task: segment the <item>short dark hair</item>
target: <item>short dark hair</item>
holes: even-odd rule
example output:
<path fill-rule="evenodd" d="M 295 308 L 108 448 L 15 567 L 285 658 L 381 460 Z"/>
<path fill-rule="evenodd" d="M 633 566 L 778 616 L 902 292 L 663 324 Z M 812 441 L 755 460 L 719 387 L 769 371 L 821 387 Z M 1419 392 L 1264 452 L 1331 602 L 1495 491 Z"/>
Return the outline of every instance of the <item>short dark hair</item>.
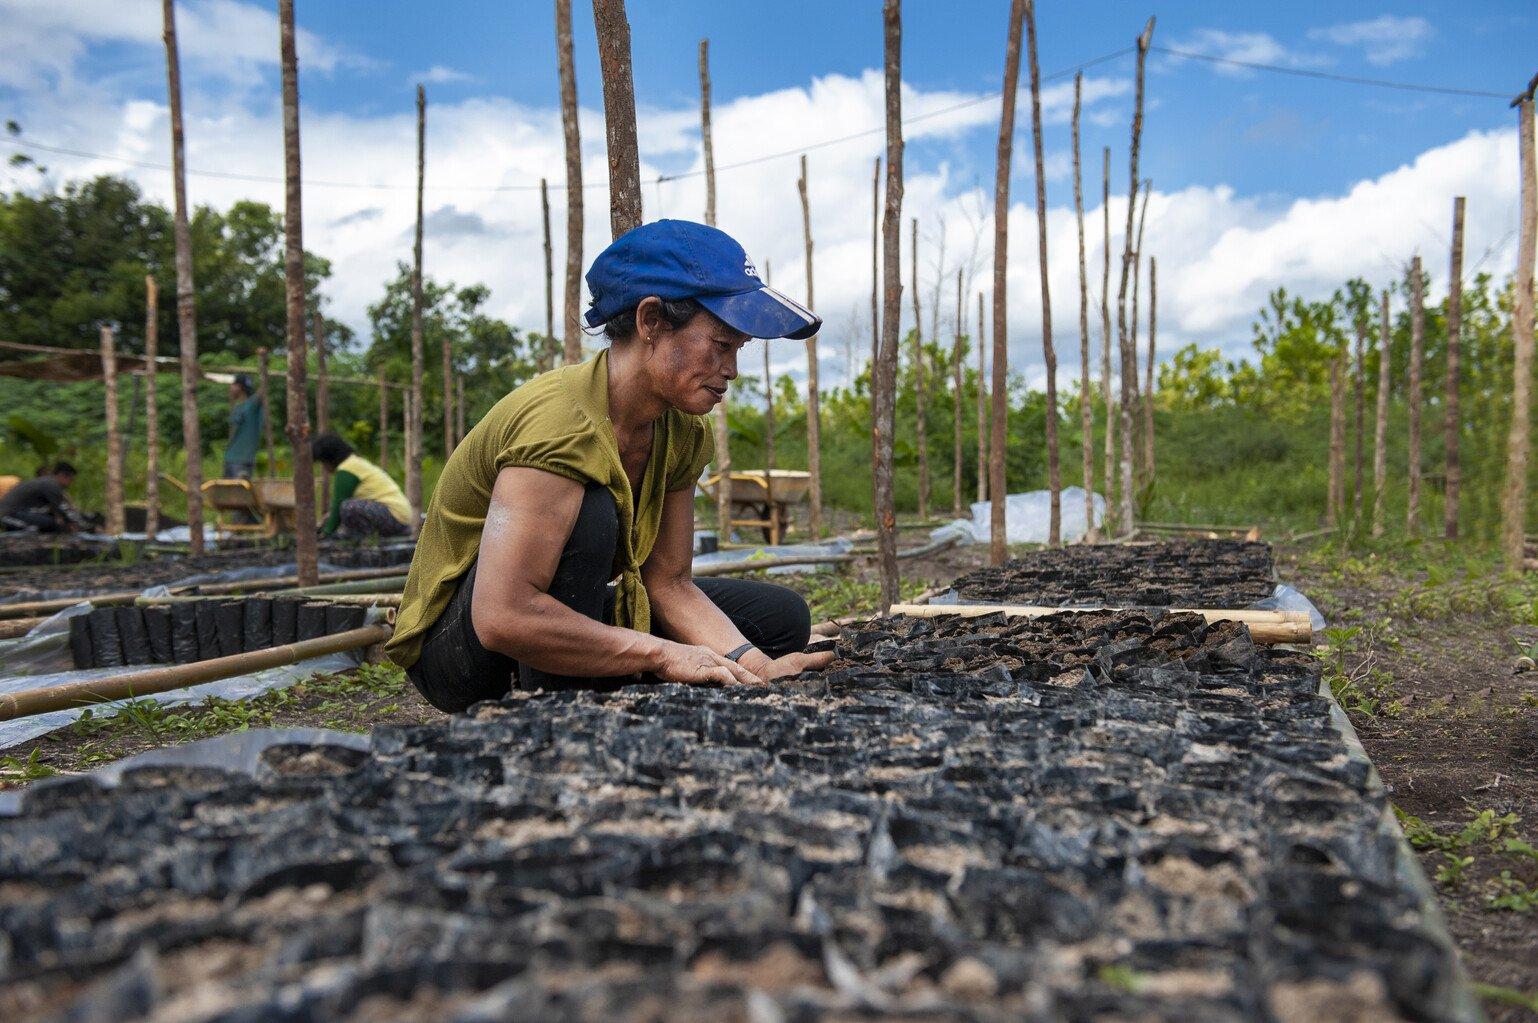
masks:
<path fill-rule="evenodd" d="M 243 373 L 235 374 L 232 382 L 243 391 L 245 395 L 249 397 L 254 394 L 254 385 L 249 375 Z"/>
<path fill-rule="evenodd" d="M 78 475 L 76 468 L 71 464 L 65 461 L 61 460 L 53 464 L 52 474 L 57 476 L 62 475 L 74 476 Z"/>
<path fill-rule="evenodd" d="M 704 308 L 695 299 L 670 300 L 660 299 L 662 318 L 674 329 L 682 327 Z M 637 332 L 636 313 L 638 307 L 633 307 L 613 316 L 603 325 L 603 333 L 611 342 L 627 340 L 635 336 Z"/>
<path fill-rule="evenodd" d="M 327 432 L 314 438 L 311 443 L 313 458 L 329 466 L 337 466 L 354 453 L 352 447 L 335 432 Z"/>

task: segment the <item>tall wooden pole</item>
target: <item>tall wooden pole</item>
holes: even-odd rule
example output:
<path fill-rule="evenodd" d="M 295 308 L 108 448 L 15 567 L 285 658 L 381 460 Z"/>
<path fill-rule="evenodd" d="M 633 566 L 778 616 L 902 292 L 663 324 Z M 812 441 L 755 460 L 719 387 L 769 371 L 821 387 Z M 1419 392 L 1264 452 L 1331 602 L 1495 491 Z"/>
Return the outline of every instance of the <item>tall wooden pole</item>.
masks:
<path fill-rule="evenodd" d="M 153 542 L 159 530 L 159 440 L 157 390 L 158 350 L 158 284 L 153 275 L 146 275 L 145 378 L 146 446 L 145 531 L 148 539 Z"/>
<path fill-rule="evenodd" d="M 610 201 L 611 232 L 614 239 L 643 223 L 642 201 L 637 141 L 630 33 L 624 0 L 593 0 L 605 111 Z"/>
<path fill-rule="evenodd" d="M 315 431 L 317 435 L 329 432 L 329 392 L 328 347 L 325 332 L 325 321 L 317 309 L 313 312 L 311 336 L 315 351 L 317 374 L 315 388 Z M 322 473 L 320 507 L 325 510 L 330 508 L 332 480 L 330 473 Z"/>
<path fill-rule="evenodd" d="M 1538 181 L 1535 177 L 1534 94 L 1537 76 L 1516 103 L 1519 113 L 1519 149 L 1521 221 L 1511 318 L 1514 353 L 1512 413 L 1508 432 L 1506 477 L 1502 505 L 1502 545 L 1507 571 L 1516 572 L 1523 568 L 1528 466 L 1531 441 L 1531 395 L 1534 349 L 1534 262 L 1538 239 Z"/>
<path fill-rule="evenodd" d="M 1387 459 L 1386 450 L 1387 428 L 1387 414 L 1391 385 L 1391 366 L 1389 293 L 1384 289 L 1381 299 L 1378 388 L 1376 399 L 1375 422 L 1375 441 L 1373 471 L 1374 481 L 1374 500 L 1370 533 L 1373 538 L 1382 537 L 1384 530 L 1386 476 Z"/>
<path fill-rule="evenodd" d="M 1047 207 L 1041 121 L 1040 82 L 1034 0 L 1028 0 L 1025 14 L 1032 111 L 1032 136 L 1035 165 L 1035 191 L 1038 226 L 1038 257 L 1041 297 L 1043 355 L 1046 369 L 1046 413 L 1045 417 L 1049 494 L 1049 521 L 1048 544 L 1055 547 L 1061 543 L 1061 472 L 1058 434 L 1057 359 L 1053 341 L 1049 276 Z"/>
<path fill-rule="evenodd" d="M 455 410 L 456 438 L 462 441 L 465 435 L 466 423 L 466 408 L 464 383 L 465 379 L 463 374 L 457 374 L 456 379 L 456 393 Z"/>
<path fill-rule="evenodd" d="M 1366 323 L 1364 314 L 1356 319 L 1353 381 L 1354 387 L 1354 467 L 1352 509 L 1355 516 L 1360 517 L 1363 510 L 1365 462 L 1365 371 Z"/>
<path fill-rule="evenodd" d="M 1136 357 L 1129 332 L 1126 303 L 1129 275 L 1134 266 L 1133 236 L 1134 218 L 1139 181 L 1138 163 L 1141 137 L 1146 58 L 1155 22 L 1152 16 L 1137 41 L 1135 100 L 1129 160 L 1129 190 L 1126 229 L 1118 304 L 1118 330 L 1121 352 L 1121 389 L 1120 420 L 1122 440 L 1120 447 L 1120 500 L 1119 526 L 1125 532 L 1135 528 L 1134 492 L 1132 457 L 1132 410 L 1133 390 L 1136 385 Z"/>
<path fill-rule="evenodd" d="M 976 340 L 977 362 L 976 408 L 977 426 L 976 498 L 979 503 L 988 500 L 988 493 L 991 464 L 989 455 L 990 433 L 988 419 L 989 392 L 986 362 L 984 299 L 983 291 L 977 293 L 977 336 Z"/>
<path fill-rule="evenodd" d="M 1408 411 L 1408 467 L 1407 531 L 1412 537 L 1419 533 L 1419 508 L 1422 468 L 1421 445 L 1421 422 L 1423 398 L 1422 375 L 1424 356 L 1424 279 L 1420 257 L 1414 256 L 1411 263 L 1411 344 L 1407 399 Z"/>
<path fill-rule="evenodd" d="M 566 269 L 564 283 L 564 362 L 571 365 L 580 362 L 582 355 L 580 314 L 583 253 L 584 210 L 579 120 L 573 53 L 571 0 L 555 0 L 561 112 L 565 153 L 567 214 Z"/>
<path fill-rule="evenodd" d="M 952 513 L 954 519 L 962 516 L 963 498 L 963 405 L 964 355 L 962 345 L 964 306 L 964 268 L 958 266 L 956 278 L 956 305 L 953 344 L 951 361 L 953 374 L 953 494 Z"/>
<path fill-rule="evenodd" d="M 990 462 L 989 466 L 991 507 L 990 528 L 990 560 L 993 565 L 1003 565 L 1007 555 L 1005 504 L 1007 492 L 1005 461 L 1008 410 L 1007 399 L 1008 352 L 1007 285 L 1009 194 L 1010 165 L 1012 158 L 1016 97 L 1018 86 L 1021 40 L 1026 0 L 1011 0 L 1007 35 L 1001 116 L 997 147 L 994 220 L 993 324 L 992 409 Z"/>
<path fill-rule="evenodd" d="M 553 252 L 550 208 L 547 179 L 541 177 L 540 186 L 542 213 L 545 280 L 545 336 L 538 364 L 542 372 L 553 368 L 558 347 L 554 330 L 553 265 Z"/>
<path fill-rule="evenodd" d="M 1149 336 L 1144 387 L 1141 397 L 1143 427 L 1141 440 L 1142 446 L 1142 458 L 1145 486 L 1155 478 L 1153 396 L 1156 355 L 1157 297 L 1156 259 L 1151 256 L 1149 263 Z"/>
<path fill-rule="evenodd" d="M 301 586 L 315 585 L 318 579 L 315 498 L 307 393 L 305 324 L 306 288 L 302 228 L 301 177 L 297 64 L 293 0 L 279 0 L 280 43 L 285 171 L 285 252 L 286 344 L 288 351 L 287 400 L 287 432 L 290 443 L 294 488 L 296 573 Z"/>
<path fill-rule="evenodd" d="M 125 517 L 123 483 L 122 437 L 119 428 L 119 409 L 114 327 L 105 323 L 100 326 L 100 355 L 104 386 L 104 413 L 106 433 L 106 532 L 110 535 L 121 535 L 125 530 Z"/>
<path fill-rule="evenodd" d="M 879 508 L 878 482 L 880 457 L 880 432 L 877 420 L 877 408 L 878 368 L 881 332 L 878 303 L 881 280 L 879 255 L 880 251 L 879 236 L 881 220 L 880 190 L 882 159 L 878 156 L 874 161 L 872 184 L 872 241 L 871 338 L 870 381 L 872 442 L 871 447 L 872 487 L 872 510 Z"/>
<path fill-rule="evenodd" d="M 820 400 L 818 336 L 814 335 L 806 341 L 808 368 L 807 430 L 808 469 L 810 477 L 809 499 L 810 503 L 809 528 L 812 538 L 820 537 L 822 530 L 822 499 L 820 445 Z M 807 308 L 815 308 L 813 262 L 813 240 L 810 217 L 807 160 L 803 153 L 798 188 L 802 210 L 805 256 Z"/>
<path fill-rule="evenodd" d="M 1106 502 L 1105 522 L 1101 525 L 1104 532 L 1110 533 L 1109 525 L 1116 517 L 1120 506 L 1116 497 L 1116 471 L 1115 462 L 1116 426 L 1115 401 L 1112 388 L 1111 322 L 1109 308 L 1110 252 L 1110 147 L 1103 147 L 1103 193 L 1102 198 L 1103 220 L 1103 255 L 1101 301 L 1100 305 L 1102 337 L 1101 368 L 1100 382 L 1105 421 L 1103 476 Z"/>
<path fill-rule="evenodd" d="M 901 299 L 900 254 L 900 219 L 904 188 L 901 107 L 901 0 L 883 0 L 886 154 L 887 166 L 882 228 L 882 332 L 874 385 L 877 464 L 875 478 L 881 607 L 883 611 L 899 599 L 899 578 L 896 551 L 896 524 L 893 485 L 896 387 Z"/>
<path fill-rule="evenodd" d="M 1459 507 L 1461 482 L 1459 389 L 1460 379 L 1463 249 L 1465 197 L 1459 196 L 1454 198 L 1448 298 L 1446 309 L 1447 335 L 1446 373 L 1444 395 L 1444 447 L 1445 469 L 1444 535 L 1448 539 L 1457 539 L 1459 532 Z"/>
<path fill-rule="evenodd" d="M 263 410 L 263 433 L 267 464 L 267 475 L 270 479 L 276 475 L 277 466 L 273 435 L 273 419 L 269 385 L 270 351 L 265 347 L 259 347 L 257 351 L 257 360 L 259 375 L 257 383 L 259 399 Z"/>
<path fill-rule="evenodd" d="M 912 253 L 910 270 L 913 309 L 915 318 L 913 352 L 912 356 L 916 390 L 916 428 L 919 465 L 918 494 L 918 513 L 920 521 L 928 521 L 930 494 L 928 464 L 927 425 L 927 392 L 918 273 L 918 217 L 911 220 Z"/>
<path fill-rule="evenodd" d="M 423 291 L 423 198 L 425 178 L 425 89 L 419 84 L 416 91 L 417 125 L 417 181 L 411 293 L 412 305 L 411 328 L 411 400 L 407 406 L 410 416 L 405 439 L 406 463 L 406 494 L 412 520 L 412 531 L 415 536 L 424 503 L 422 472 L 422 405 L 425 366 L 422 319 Z"/>
<path fill-rule="evenodd" d="M 1344 493 L 1344 403 L 1343 370 L 1344 353 L 1330 361 L 1329 369 L 1330 405 L 1326 527 L 1335 528 L 1340 525 L 1343 517 Z"/>
<path fill-rule="evenodd" d="M 731 516 L 733 487 L 731 478 L 732 462 L 730 447 L 730 433 L 727 402 L 724 398 L 713 410 L 712 419 L 715 447 L 715 460 L 718 476 L 716 496 L 719 541 L 728 542 L 731 538 Z M 708 39 L 702 39 L 699 48 L 699 71 L 701 98 L 701 124 L 706 191 L 705 222 L 708 226 L 716 227 L 715 176 L 711 122 L 711 81 L 709 67 Z"/>
<path fill-rule="evenodd" d="M 414 391 L 408 386 L 403 388 L 401 393 L 402 403 L 403 457 L 409 462 L 412 450 L 411 433 L 411 425 L 414 413 Z"/>
<path fill-rule="evenodd" d="M 379 369 L 378 377 L 378 465 L 388 472 L 388 439 L 389 415 L 388 386 L 384 369 Z"/>
<path fill-rule="evenodd" d="M 202 449 L 197 407 L 197 385 L 201 377 L 197 354 L 196 300 L 194 286 L 185 178 L 186 174 L 179 55 L 175 23 L 174 0 L 162 0 L 163 39 L 167 57 L 168 94 L 171 124 L 174 207 L 173 232 L 175 251 L 176 291 L 181 387 L 183 444 L 186 461 L 187 512 L 190 554 L 197 558 L 204 554 L 204 533 L 202 515 Z"/>
<path fill-rule="evenodd" d="M 774 500 L 774 473 L 777 467 L 775 439 L 775 426 L 773 380 L 770 362 L 770 341 L 766 338 L 763 342 L 764 356 L 765 403 L 765 490 L 770 524 L 770 543 L 780 543 L 779 519 Z"/>
<path fill-rule="evenodd" d="M 1132 251 L 1132 288 L 1130 314 L 1130 333 L 1129 348 L 1132 362 L 1131 398 L 1134 430 L 1125 434 L 1123 441 L 1132 448 L 1135 461 L 1134 478 L 1142 481 L 1146 486 L 1146 475 L 1141 456 L 1141 439 L 1136 435 L 1140 427 L 1141 386 L 1139 382 L 1140 285 L 1142 265 L 1143 241 L 1148 199 L 1151 189 L 1151 180 L 1144 179 L 1140 189 L 1141 202 L 1137 225 L 1136 239 Z"/>
<path fill-rule="evenodd" d="M 1071 125 L 1075 207 L 1078 245 L 1080 360 L 1080 417 L 1083 488 L 1085 492 L 1085 515 L 1086 537 L 1094 533 L 1096 528 L 1094 513 L 1094 444 L 1093 411 L 1094 391 L 1091 374 L 1088 323 L 1087 261 L 1080 147 L 1080 128 L 1082 76 L 1080 72 L 1075 75 L 1074 98 Z"/>

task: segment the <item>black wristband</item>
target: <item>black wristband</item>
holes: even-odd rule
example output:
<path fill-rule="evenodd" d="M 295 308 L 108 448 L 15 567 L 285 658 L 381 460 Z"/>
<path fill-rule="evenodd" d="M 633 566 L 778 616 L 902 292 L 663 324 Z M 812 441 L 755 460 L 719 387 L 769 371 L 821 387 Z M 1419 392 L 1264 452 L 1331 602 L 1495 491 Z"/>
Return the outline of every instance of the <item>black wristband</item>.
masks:
<path fill-rule="evenodd" d="M 745 643 L 725 655 L 726 658 L 734 662 L 739 662 L 741 657 L 747 652 L 755 648 L 752 643 Z"/>

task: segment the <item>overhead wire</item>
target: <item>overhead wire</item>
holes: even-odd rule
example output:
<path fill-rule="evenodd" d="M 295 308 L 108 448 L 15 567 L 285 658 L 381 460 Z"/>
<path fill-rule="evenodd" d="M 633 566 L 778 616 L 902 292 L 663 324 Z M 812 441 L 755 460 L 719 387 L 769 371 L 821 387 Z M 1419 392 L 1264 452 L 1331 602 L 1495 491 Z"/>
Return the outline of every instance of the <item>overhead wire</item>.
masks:
<path fill-rule="evenodd" d="M 1425 93 L 1508 100 L 1506 93 L 1457 87 L 1430 85 L 1357 76 L 1238 59 L 1194 52 L 1158 45 L 1150 45 L 1149 50 L 1180 58 L 1301 77 L 1359 85 Z"/>

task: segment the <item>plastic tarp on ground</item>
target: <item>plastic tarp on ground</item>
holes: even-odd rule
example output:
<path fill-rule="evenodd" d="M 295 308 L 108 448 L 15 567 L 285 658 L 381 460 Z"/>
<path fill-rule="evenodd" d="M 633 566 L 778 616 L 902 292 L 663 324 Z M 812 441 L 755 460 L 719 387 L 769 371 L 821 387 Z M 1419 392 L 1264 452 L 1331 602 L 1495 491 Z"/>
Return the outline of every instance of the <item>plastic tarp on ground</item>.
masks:
<path fill-rule="evenodd" d="M 839 538 L 816 544 L 770 545 L 716 552 L 694 556 L 692 564 L 696 569 L 706 565 L 737 564 L 772 558 L 847 554 L 854 546 L 848 539 Z M 824 564 L 809 564 L 777 567 L 766 569 L 767 574 L 797 573 L 821 570 L 834 566 L 835 561 Z"/>
<path fill-rule="evenodd" d="M 1050 523 L 1050 491 L 1038 490 L 1007 495 L 1005 503 L 1006 541 L 1011 544 L 1048 542 Z M 932 539 L 943 539 L 955 535 L 965 544 L 991 542 L 991 500 L 971 504 L 972 518 L 956 520 L 931 532 Z M 1067 487 L 1060 492 L 1060 531 L 1062 543 L 1070 543 L 1080 541 L 1088 531 L 1089 524 L 1085 520 L 1085 491 L 1079 487 Z M 1094 494 L 1094 517 L 1098 523 L 1105 519 L 1106 502 L 1103 496 Z"/>

